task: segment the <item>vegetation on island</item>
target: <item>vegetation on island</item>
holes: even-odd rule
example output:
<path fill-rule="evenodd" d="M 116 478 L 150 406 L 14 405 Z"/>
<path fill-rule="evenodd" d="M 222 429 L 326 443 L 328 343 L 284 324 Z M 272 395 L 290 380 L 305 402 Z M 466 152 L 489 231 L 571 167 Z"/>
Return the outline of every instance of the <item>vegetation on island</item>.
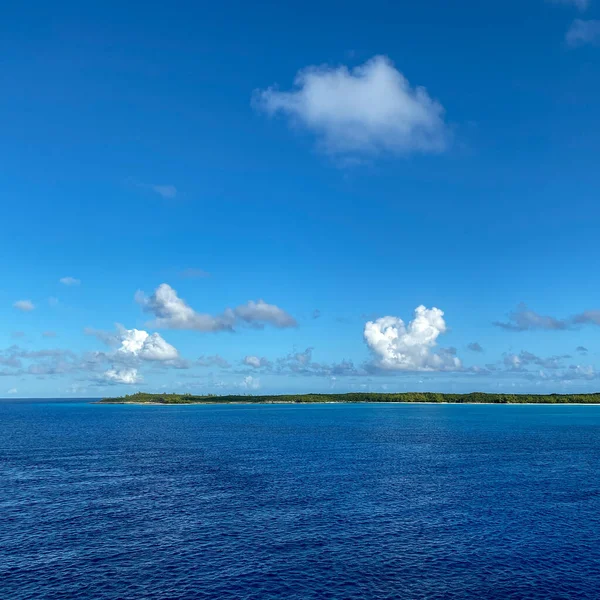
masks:
<path fill-rule="evenodd" d="M 177 404 L 239 404 L 308 403 L 375 403 L 396 402 L 419 403 L 454 403 L 458 404 L 471 403 L 511 404 L 600 404 L 600 393 L 580 394 L 554 394 L 544 395 L 522 394 L 502 394 L 477 392 L 466 394 L 454 394 L 426 392 L 392 393 L 364 393 L 285 395 L 224 395 L 158 394 L 139 392 L 121 397 L 101 399 L 101 403 L 162 404 L 166 405 Z"/>

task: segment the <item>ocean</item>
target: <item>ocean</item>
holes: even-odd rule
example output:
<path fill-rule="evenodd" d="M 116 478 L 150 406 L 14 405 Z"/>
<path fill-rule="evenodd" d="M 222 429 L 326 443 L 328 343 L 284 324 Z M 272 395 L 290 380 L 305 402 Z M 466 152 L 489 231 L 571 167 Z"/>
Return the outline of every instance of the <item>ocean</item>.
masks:
<path fill-rule="evenodd" d="M 422 405 L 387 404 L 140 406 L 94 404 L 83 401 L 0 401 L 0 599 L 317 599 L 600 598 L 600 406 Z"/>

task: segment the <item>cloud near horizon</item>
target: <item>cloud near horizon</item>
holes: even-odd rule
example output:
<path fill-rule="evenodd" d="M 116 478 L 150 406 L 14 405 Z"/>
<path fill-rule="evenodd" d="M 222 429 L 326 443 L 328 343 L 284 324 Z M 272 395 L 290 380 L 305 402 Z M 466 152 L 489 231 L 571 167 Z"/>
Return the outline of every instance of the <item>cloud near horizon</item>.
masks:
<path fill-rule="evenodd" d="M 560 319 L 550 316 L 540 314 L 528 308 L 526 304 L 520 303 L 515 310 L 508 313 L 508 321 L 504 322 L 494 321 L 493 325 L 506 330 L 517 332 L 536 330 L 567 330 L 572 328 L 577 325 L 596 325 L 600 326 L 600 310 L 588 310 L 565 319 Z"/>
<path fill-rule="evenodd" d="M 402 319 L 394 316 L 386 316 L 376 320 L 367 322 L 364 328 L 364 338 L 368 346 L 375 356 L 375 365 L 385 370 L 410 371 L 452 371 L 461 369 L 461 361 L 455 355 L 453 351 L 441 349 L 437 353 L 433 351 L 437 344 L 437 338 L 447 330 L 443 311 L 437 308 L 428 309 L 421 305 L 415 309 L 414 319 L 406 326 Z"/>
<path fill-rule="evenodd" d="M 261 300 L 248 302 L 233 309 L 227 308 L 221 315 L 213 315 L 197 312 L 178 296 L 177 291 L 167 284 L 163 282 L 149 298 L 141 291 L 137 292 L 135 298 L 145 311 L 154 315 L 155 320 L 150 323 L 154 328 L 192 330 L 207 332 L 233 331 L 237 324 L 247 325 L 252 327 L 261 328 L 268 324 L 278 328 L 296 327 L 297 323 L 295 319 L 284 310 L 275 305 L 268 304 Z"/>
<path fill-rule="evenodd" d="M 143 330 L 134 329 L 128 330 L 119 326 L 118 337 L 120 345 L 116 352 L 117 355 L 128 357 L 133 357 L 148 361 L 169 361 L 176 360 L 179 356 L 177 349 L 166 341 L 157 333 L 150 334 Z"/>
<path fill-rule="evenodd" d="M 298 72 L 294 81 L 294 90 L 281 92 L 275 87 L 255 91 L 253 103 L 256 108 L 270 115 L 282 114 L 290 118 L 292 123 L 313 132 L 326 152 L 333 155 L 370 155 L 384 153 L 405 155 L 413 153 L 439 153 L 448 147 L 449 131 L 444 119 L 444 108 L 440 103 L 432 99 L 424 87 L 413 87 L 388 57 L 379 55 L 351 69 L 346 66 L 310 66 Z"/>
<path fill-rule="evenodd" d="M 125 384 L 129 385 L 142 382 L 142 378 L 139 374 L 137 368 L 128 368 L 118 369 L 112 368 L 104 372 L 103 377 L 107 382 Z"/>

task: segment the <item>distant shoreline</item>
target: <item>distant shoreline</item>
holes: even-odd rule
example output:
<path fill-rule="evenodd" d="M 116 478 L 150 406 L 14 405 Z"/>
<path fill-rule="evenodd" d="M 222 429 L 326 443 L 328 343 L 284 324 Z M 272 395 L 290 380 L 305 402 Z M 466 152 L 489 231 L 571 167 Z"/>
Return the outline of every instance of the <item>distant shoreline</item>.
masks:
<path fill-rule="evenodd" d="M 272 395 L 256 396 L 230 395 L 218 396 L 214 395 L 198 396 L 187 394 L 148 394 L 139 392 L 135 394 L 119 397 L 102 399 L 96 403 L 105 404 L 122 404 L 166 406 L 196 405 L 200 404 L 213 405 L 238 404 L 242 405 L 309 404 L 363 404 L 376 403 L 399 404 L 438 404 L 535 405 L 600 405 L 600 393 L 586 394 L 555 394 L 543 395 L 521 394 L 489 394 L 476 392 L 468 394 L 418 393 L 414 392 L 393 394 L 389 393 L 310 394 L 300 395 Z"/>

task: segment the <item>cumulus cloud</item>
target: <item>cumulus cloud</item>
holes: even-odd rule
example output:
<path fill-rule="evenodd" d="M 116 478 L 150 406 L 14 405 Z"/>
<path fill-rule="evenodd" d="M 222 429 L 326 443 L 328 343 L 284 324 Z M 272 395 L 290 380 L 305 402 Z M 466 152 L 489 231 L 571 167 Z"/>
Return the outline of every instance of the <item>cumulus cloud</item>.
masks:
<path fill-rule="evenodd" d="M 586 354 L 588 353 L 588 349 L 587 348 L 582 346 L 578 346 L 575 351 L 581 354 Z"/>
<path fill-rule="evenodd" d="M 260 379 L 249 375 L 242 380 L 241 388 L 242 387 L 249 390 L 255 390 L 260 388 Z"/>
<path fill-rule="evenodd" d="M 467 347 L 470 351 L 480 353 L 484 352 L 484 350 L 482 346 L 477 342 L 472 342 L 467 345 Z"/>
<path fill-rule="evenodd" d="M 415 309 L 414 319 L 407 325 L 400 318 L 392 316 L 386 316 L 376 320 L 367 322 L 364 328 L 364 339 L 376 358 L 376 366 L 388 370 L 413 371 L 437 371 L 460 370 L 461 362 L 452 351 L 446 350 L 432 351 L 436 346 L 438 336 L 448 331 L 443 317 L 444 312 L 437 308 L 428 309 L 424 306 L 420 306 Z"/>
<path fill-rule="evenodd" d="M 73 277 L 68 276 L 60 279 L 59 282 L 67 286 L 76 286 L 81 284 L 81 280 L 78 279 Z"/>
<path fill-rule="evenodd" d="M 142 381 L 137 369 L 133 368 L 128 368 L 118 369 L 112 368 L 104 372 L 104 379 L 110 382 L 126 384 L 134 384 Z"/>
<path fill-rule="evenodd" d="M 413 87 L 387 56 L 376 56 L 364 64 L 351 69 L 347 67 L 313 66 L 301 70 L 296 76 L 293 91 L 281 91 L 274 87 L 254 92 L 254 106 L 270 115 L 281 114 L 288 116 L 294 123 L 315 133 L 325 150 L 333 155 L 359 155 L 381 153 L 407 154 L 417 152 L 441 152 L 448 144 L 448 129 L 444 120 L 444 109 L 440 103 L 432 99 L 424 87 Z"/>
<path fill-rule="evenodd" d="M 252 355 L 247 355 L 243 360 L 243 364 L 255 368 L 267 367 L 271 366 L 271 362 L 267 358 L 263 357 L 260 358 Z"/>
<path fill-rule="evenodd" d="M 494 325 L 506 330 L 519 332 L 529 330 L 562 330 L 567 329 L 569 325 L 568 321 L 554 318 L 554 317 L 541 315 L 530 309 L 522 302 L 516 309 L 508 314 L 509 321 L 505 322 L 493 322 Z"/>
<path fill-rule="evenodd" d="M 177 349 L 166 341 L 157 333 L 150 334 L 144 330 L 119 328 L 118 334 L 120 341 L 120 346 L 116 352 L 117 355 L 134 357 L 149 361 L 169 361 L 177 359 L 179 355 Z"/>
<path fill-rule="evenodd" d="M 268 304 L 261 299 L 257 302 L 251 301 L 234 309 L 228 308 L 220 315 L 215 316 L 208 314 L 198 313 L 179 297 L 176 291 L 168 284 L 162 283 L 149 298 L 142 292 L 136 293 L 136 299 L 143 307 L 145 311 L 154 315 L 155 319 L 151 324 L 157 328 L 193 330 L 211 332 L 230 330 L 238 323 L 259 327 L 269 324 L 279 328 L 291 327 L 296 325 L 295 319 L 285 311 L 277 306 Z"/>
<path fill-rule="evenodd" d="M 567 44 L 573 47 L 580 46 L 587 44 L 600 44 L 600 20 L 587 20 L 575 19 L 568 30 L 565 39 Z"/>
<path fill-rule="evenodd" d="M 179 354 L 176 348 L 167 342 L 157 333 L 149 334 L 146 330 L 128 329 L 116 323 L 116 332 L 110 332 L 88 328 L 83 331 L 88 335 L 93 335 L 107 345 L 115 348 L 115 352 L 109 355 L 116 359 L 138 359 L 146 361 L 173 361 L 179 358 Z"/>
<path fill-rule="evenodd" d="M 13 305 L 13 307 L 19 310 L 26 312 L 32 311 L 35 309 L 35 305 L 33 304 L 31 300 L 17 300 Z"/>
<path fill-rule="evenodd" d="M 143 292 L 137 292 L 136 301 L 143 306 L 144 310 L 154 315 L 153 325 L 158 328 L 206 331 L 213 331 L 232 330 L 234 319 L 232 314 L 217 316 L 198 313 L 193 309 L 182 299 L 178 296 L 175 289 L 163 282 L 150 297 L 146 297 Z"/>

